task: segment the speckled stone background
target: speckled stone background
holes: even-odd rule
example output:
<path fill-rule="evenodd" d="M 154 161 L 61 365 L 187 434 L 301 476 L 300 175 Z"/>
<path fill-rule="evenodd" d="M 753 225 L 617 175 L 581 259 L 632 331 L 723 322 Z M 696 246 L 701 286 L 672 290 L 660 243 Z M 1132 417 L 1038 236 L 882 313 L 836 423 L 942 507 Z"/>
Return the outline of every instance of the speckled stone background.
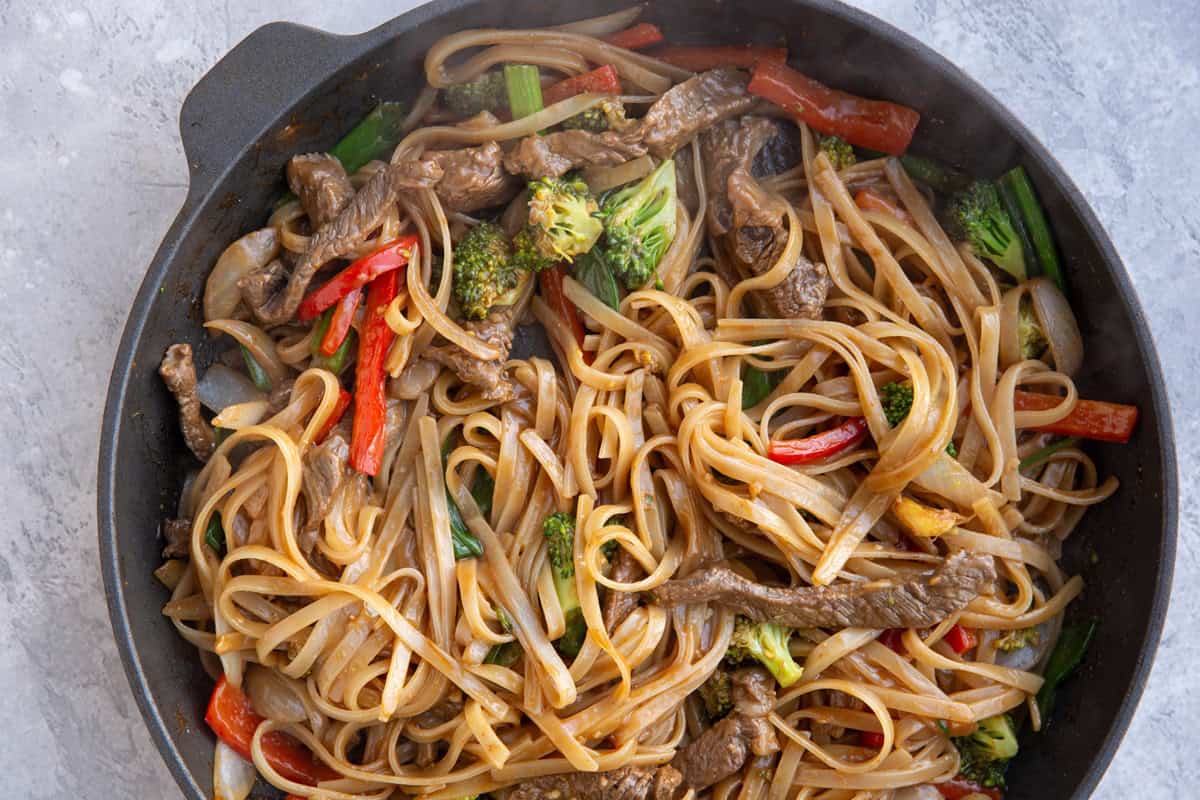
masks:
<path fill-rule="evenodd" d="M 343 33 L 363 31 L 412 6 L 414 1 L 296 0 L 289 2 L 106 0 L 30 2 L 0 1 L 0 529 L 0 794 L 26 800 L 170 798 L 179 796 L 140 720 L 111 638 L 97 566 L 94 493 L 99 424 L 108 376 L 126 312 L 158 241 L 184 199 L 186 175 L 177 129 L 177 113 L 188 89 L 225 51 L 262 23 L 284 18 Z M 1000 97 L 1055 153 L 1097 211 L 1127 263 L 1153 329 L 1170 387 L 1178 438 L 1183 504 L 1175 591 L 1162 647 L 1140 710 L 1096 796 L 1105 800 L 1196 796 L 1200 773 L 1194 742 L 1200 704 L 1194 681 L 1200 649 L 1194 621 L 1200 613 L 1200 521 L 1194 499 L 1200 482 L 1200 280 L 1200 179 L 1195 165 L 1200 127 L 1200 14 L 1193 0 L 993 0 L 858 0 L 860 5 L 933 46 Z"/>

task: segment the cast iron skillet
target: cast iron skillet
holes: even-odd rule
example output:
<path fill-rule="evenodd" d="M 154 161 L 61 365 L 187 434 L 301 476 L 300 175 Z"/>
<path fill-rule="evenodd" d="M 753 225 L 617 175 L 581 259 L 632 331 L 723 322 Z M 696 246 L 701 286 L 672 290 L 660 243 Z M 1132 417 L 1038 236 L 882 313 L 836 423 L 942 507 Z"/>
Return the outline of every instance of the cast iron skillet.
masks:
<path fill-rule="evenodd" d="M 198 348 L 201 365 L 215 354 L 200 326 L 203 281 L 220 251 L 237 236 L 264 223 L 269 205 L 282 190 L 282 167 L 291 154 L 327 149 L 380 99 L 410 98 L 423 83 L 421 64 L 426 49 L 440 36 L 471 27 L 553 24 L 615 10 L 630 0 L 587 0 L 563 5 L 531 1 L 438 0 L 358 36 L 338 36 L 287 23 L 267 24 L 242 41 L 197 84 L 182 106 L 181 133 L 190 171 L 189 194 L 147 272 L 130 314 L 113 369 L 101 439 L 98 504 L 102 570 L 113 627 L 132 688 L 152 736 L 185 795 L 193 800 L 210 798 L 213 739 L 201 720 L 211 685 L 194 653 L 159 612 L 167 594 L 150 574 L 160 561 L 159 520 L 173 513 L 189 458 L 178 433 L 175 408 L 155 372 L 162 353 L 171 342 L 188 341 Z M 794 66 L 836 88 L 906 103 L 923 113 L 915 147 L 977 174 L 993 176 L 1014 163 L 1024 163 L 1040 191 L 1067 262 L 1071 300 L 1083 330 L 1088 361 L 1078 383 L 1083 394 L 1139 405 L 1142 414 L 1138 432 L 1127 446 L 1091 446 L 1101 474 L 1116 474 L 1122 490 L 1087 518 L 1070 541 L 1065 561 L 1070 571 L 1082 571 L 1089 587 L 1071 612 L 1103 620 L 1082 673 L 1061 692 L 1051 734 L 1030 736 L 1010 774 L 1010 799 L 1087 797 L 1108 765 L 1141 695 L 1165 616 L 1175 550 L 1177 501 L 1176 472 L 1166 394 L 1149 332 L 1119 257 L 1079 192 L 1027 130 L 981 87 L 923 45 L 878 20 L 830 0 L 658 0 L 648 12 L 676 41 L 788 43 Z"/>

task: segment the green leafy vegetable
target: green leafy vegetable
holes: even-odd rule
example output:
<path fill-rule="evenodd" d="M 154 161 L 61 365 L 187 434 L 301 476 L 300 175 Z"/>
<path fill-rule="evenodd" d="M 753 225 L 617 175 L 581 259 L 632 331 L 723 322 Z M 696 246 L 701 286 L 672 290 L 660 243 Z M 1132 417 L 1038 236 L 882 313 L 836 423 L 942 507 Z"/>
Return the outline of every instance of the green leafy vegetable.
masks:
<path fill-rule="evenodd" d="M 446 495 L 450 525 L 453 552 L 456 560 L 482 556 L 483 548 L 477 537 L 467 527 L 455 500 L 447 486 Z M 442 448 L 442 459 L 443 471 L 446 466 L 449 454 L 453 446 L 453 435 L 446 438 Z"/>
<path fill-rule="evenodd" d="M 1048 660 L 1043 676 L 1044 682 L 1037 695 L 1037 701 L 1042 720 L 1043 731 L 1049 724 L 1057 690 L 1059 686 L 1080 664 L 1093 637 L 1098 626 L 1098 621 L 1091 620 L 1063 628 L 1058 641 Z"/>
<path fill-rule="evenodd" d="M 214 511 L 211 516 L 205 530 L 204 538 L 209 547 L 219 556 L 223 556 L 226 546 L 226 537 L 219 511 Z"/>
<path fill-rule="evenodd" d="M 595 296 L 614 310 L 618 310 L 621 298 L 618 283 L 606 260 L 594 249 L 577 258 L 572 269 L 573 277 L 581 283 Z"/>

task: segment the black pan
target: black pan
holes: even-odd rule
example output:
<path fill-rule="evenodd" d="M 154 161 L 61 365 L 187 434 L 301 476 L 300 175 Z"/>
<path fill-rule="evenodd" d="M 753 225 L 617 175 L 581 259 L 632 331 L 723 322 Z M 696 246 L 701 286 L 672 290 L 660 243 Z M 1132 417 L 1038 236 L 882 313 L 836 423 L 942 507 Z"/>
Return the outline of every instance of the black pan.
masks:
<path fill-rule="evenodd" d="M 159 612 L 167 594 L 150 574 L 159 562 L 158 521 L 173 511 L 189 460 L 177 429 L 174 407 L 155 371 L 168 344 L 187 340 L 197 346 L 201 365 L 214 355 L 202 331 L 200 303 L 204 277 L 227 242 L 264 223 L 268 206 L 282 190 L 282 166 L 292 153 L 327 149 L 379 100 L 411 97 L 422 83 L 421 61 L 427 48 L 441 36 L 469 27 L 552 24 L 613 10 L 626 3 L 598 0 L 568 3 L 438 0 L 358 36 L 339 36 L 287 23 L 267 24 L 240 43 L 195 86 L 181 109 L 181 133 L 190 171 L 190 192 L 150 266 L 129 316 L 111 378 L 100 450 L 98 500 L 101 561 L 113 627 L 135 697 L 163 757 L 188 799 L 210 798 L 213 739 L 201 720 L 211 684 L 193 653 Z M 1083 329 L 1088 360 L 1078 383 L 1083 394 L 1139 405 L 1143 417 L 1131 444 L 1092 446 L 1100 472 L 1120 478 L 1119 494 L 1087 516 L 1066 550 L 1067 568 L 1082 572 L 1089 587 L 1071 612 L 1103 620 L 1083 671 L 1060 695 L 1051 733 L 1035 736 L 1010 772 L 1010 800 L 1088 797 L 1112 757 L 1144 687 L 1165 615 L 1175 551 L 1177 500 L 1176 468 L 1165 388 L 1148 329 L 1121 261 L 1082 196 L 1043 147 L 988 93 L 921 43 L 869 16 L 829 0 L 661 0 L 648 11 L 675 41 L 788 43 L 796 67 L 835 87 L 911 105 L 923 113 L 915 147 L 979 175 L 994 175 L 1016 162 L 1026 165 L 1043 199 L 1067 262 L 1071 301 Z"/>

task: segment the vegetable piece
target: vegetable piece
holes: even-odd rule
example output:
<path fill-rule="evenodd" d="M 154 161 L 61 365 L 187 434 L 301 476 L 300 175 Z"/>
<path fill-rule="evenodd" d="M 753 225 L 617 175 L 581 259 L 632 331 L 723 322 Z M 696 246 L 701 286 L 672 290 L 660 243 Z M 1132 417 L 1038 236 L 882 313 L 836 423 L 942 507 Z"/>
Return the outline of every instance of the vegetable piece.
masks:
<path fill-rule="evenodd" d="M 825 153 L 830 160 L 835 170 L 840 171 L 855 164 L 857 160 L 853 147 L 845 140 L 835 135 L 821 136 L 819 140 L 819 149 Z"/>
<path fill-rule="evenodd" d="M 877 750 L 881 749 L 884 745 L 885 740 L 882 732 L 868 731 L 862 731 L 860 734 L 860 741 L 863 747 Z"/>
<path fill-rule="evenodd" d="M 978 637 L 971 631 L 956 623 L 947 632 L 943 639 L 951 648 L 956 653 L 960 655 L 977 646 L 978 642 Z"/>
<path fill-rule="evenodd" d="M 488 664 L 494 664 L 506 667 L 512 667 L 519 660 L 523 653 L 523 649 L 516 641 L 495 645 L 489 649 L 483 663 Z"/>
<path fill-rule="evenodd" d="M 665 39 L 660 29 L 655 25 L 643 22 L 613 34 L 603 37 L 604 41 L 609 44 L 631 50 L 643 49 L 660 43 Z"/>
<path fill-rule="evenodd" d="M 1036 625 L 1028 628 L 1009 631 L 995 641 L 994 645 L 997 650 L 1003 652 L 1014 652 L 1026 647 L 1035 647 L 1039 645 L 1041 640 L 1040 630 Z"/>
<path fill-rule="evenodd" d="M 564 268 L 561 264 L 552 269 L 547 269 L 538 273 L 539 283 L 542 295 L 548 304 L 565 322 L 579 346 L 583 348 L 585 333 L 577 308 L 566 296 L 563 287 Z M 586 363 L 590 364 L 594 358 L 594 353 L 583 349 L 583 357 Z"/>
<path fill-rule="evenodd" d="M 1101 401 L 1080 399 L 1067 417 L 1053 424 L 1030 428 L 1036 430 L 1062 435 L 1121 443 L 1128 443 L 1138 420 L 1138 407 Z M 1053 408 L 1061 404 L 1063 397 L 1016 390 L 1014 400 L 1014 407 L 1016 411 L 1041 410 Z"/>
<path fill-rule="evenodd" d="M 676 231 L 676 182 L 674 161 L 670 158 L 639 182 L 606 194 L 601 203 L 601 215 L 605 237 L 604 254 L 614 273 L 632 290 L 641 288 L 654 277 L 659 262 L 674 238 Z"/>
<path fill-rule="evenodd" d="M 570 262 L 577 256 L 590 250 L 604 231 L 604 226 L 597 217 L 599 207 L 584 181 L 577 178 L 545 178 L 529 182 L 529 229 L 538 253 L 545 258 Z"/>
<path fill-rule="evenodd" d="M 560 512 L 549 515 L 543 522 L 543 534 L 547 543 L 547 557 L 550 564 L 557 597 L 565 619 L 566 631 L 556 642 L 557 649 L 564 655 L 571 657 L 577 655 L 587 634 L 587 625 L 582 613 L 575 583 L 574 542 L 576 523 L 575 518 L 569 513 Z"/>
<path fill-rule="evenodd" d="M 891 508 L 894 515 L 909 534 L 922 538 L 935 538 L 950 532 L 963 520 L 959 515 L 949 510 L 928 506 L 904 495 L 898 495 Z"/>
<path fill-rule="evenodd" d="M 1036 359 L 1042 355 L 1048 346 L 1048 341 L 1039 323 L 1033 308 L 1032 301 L 1027 297 L 1022 297 L 1019 303 L 1017 321 L 1017 332 L 1020 356 L 1023 360 Z"/>
<path fill-rule="evenodd" d="M 218 413 L 228 406 L 265 399 L 266 395 L 254 385 L 247 375 L 218 362 L 211 365 L 203 374 L 197 384 L 197 398 L 207 409 Z"/>
<path fill-rule="evenodd" d="M 484 468 L 478 467 L 475 473 L 470 492 L 482 516 L 486 519 L 490 516 L 494 498 L 495 483 L 493 477 Z"/>
<path fill-rule="evenodd" d="M 893 155 L 904 154 L 920 119 L 919 113 L 908 107 L 884 101 L 866 99 L 830 88 L 790 68 L 781 61 L 762 59 L 757 64 L 747 90 L 752 94 L 766 99 L 794 114 L 819 133 L 837 135 L 856 146 L 877 150 Z"/>
<path fill-rule="evenodd" d="M 948 212 L 949 232 L 957 239 L 967 241 L 978 256 L 989 259 L 998 267 L 1020 282 L 1027 278 L 1027 266 L 1021 244 L 1009 215 L 1001 202 L 996 186 L 991 182 L 977 181 L 967 189 L 952 198 Z"/>
<path fill-rule="evenodd" d="M 1043 730 L 1048 726 L 1058 687 L 1080 664 L 1099 624 L 1095 619 L 1063 628 L 1057 643 L 1048 660 L 1043 674 L 1044 682 L 1037 695 L 1037 701 L 1042 721 Z"/>
<path fill-rule="evenodd" d="M 251 760 L 250 744 L 257 727 L 265 720 L 256 713 L 247 696 L 223 676 L 218 681 L 210 700 L 204 720 L 218 737 L 243 759 Z M 276 771 L 289 780 L 312 786 L 319 782 L 338 778 L 341 774 L 314 758 L 311 752 L 291 736 L 280 731 L 271 731 L 262 737 L 262 749 L 267 760 Z"/>
<path fill-rule="evenodd" d="M 213 511 L 206 527 L 204 537 L 205 541 L 218 557 L 224 556 L 226 545 L 226 537 L 221 516 L 219 511 Z"/>
<path fill-rule="evenodd" d="M 748 364 L 743 364 L 741 372 L 742 388 L 742 409 L 749 409 L 761 403 L 778 385 L 787 374 L 787 370 L 764 371 Z"/>
<path fill-rule="evenodd" d="M 297 308 L 296 317 L 301 322 L 310 321 L 355 290 L 363 287 L 382 275 L 406 266 L 415 252 L 417 245 L 417 235 L 406 235 L 390 241 L 373 252 L 354 262 L 321 286 L 307 295 Z"/>
<path fill-rule="evenodd" d="M 539 69 L 535 66 L 524 64 L 506 64 L 503 69 L 503 73 L 509 106 L 513 119 L 521 119 L 544 108 Z"/>
<path fill-rule="evenodd" d="M 582 93 L 620 94 L 622 90 L 620 79 L 615 67 L 611 65 L 603 65 L 591 71 L 567 78 L 546 88 L 542 93 L 543 103 L 550 105 Z"/>
<path fill-rule="evenodd" d="M 447 485 L 446 490 L 446 496 L 453 552 L 456 560 L 482 556 L 484 551 L 482 545 L 476 536 L 466 525 L 453 495 Z M 443 471 L 447 466 L 449 454 L 453 448 L 453 433 L 443 443 L 441 452 Z"/>
<path fill-rule="evenodd" d="M 628 125 L 624 107 L 616 98 L 602 101 L 598 104 L 563 121 L 560 126 L 565 129 L 581 129 L 596 133 L 600 133 L 610 130 L 618 130 Z"/>
<path fill-rule="evenodd" d="M 973 799 L 977 795 L 983 795 L 992 800 L 1002 800 L 1004 794 L 999 789 L 986 788 L 960 775 L 947 781 L 935 784 L 936 788 L 946 800 L 965 800 L 969 797 Z"/>
<path fill-rule="evenodd" d="M 532 273 L 540 272 L 554 266 L 558 262 L 555 258 L 545 256 L 540 252 L 534 230 L 531 226 L 525 225 L 512 240 L 514 265 L 517 270 Z"/>
<path fill-rule="evenodd" d="M 727 715 L 733 709 L 732 688 L 732 682 L 730 674 L 725 670 L 717 668 L 700 687 L 699 690 L 709 722 L 713 723 Z"/>
<path fill-rule="evenodd" d="M 996 185 L 1002 203 L 1018 239 L 1027 269 L 1027 273 L 1031 276 L 1039 275 L 1041 270 L 1028 229 L 1021 214 L 1020 204 L 1015 193 L 1002 181 L 997 181 Z"/>
<path fill-rule="evenodd" d="M 204 320 L 208 321 L 231 318 L 241 302 L 241 290 L 238 284 L 241 279 L 253 272 L 266 266 L 278 253 L 280 248 L 278 235 L 275 227 L 266 227 L 242 236 L 231 244 L 223 251 L 207 277 L 203 299 Z"/>
<path fill-rule="evenodd" d="M 735 629 L 725 658 L 732 663 L 738 663 L 750 659 L 756 660 L 768 669 L 782 687 L 786 688 L 797 682 L 803 675 L 803 668 L 794 661 L 788 649 L 788 642 L 793 630 L 772 622 L 755 622 L 740 616 L 736 620 Z"/>
<path fill-rule="evenodd" d="M 318 354 L 328 359 L 337 354 L 346 342 L 352 326 L 354 315 L 362 295 L 362 290 L 358 289 L 349 293 L 325 313 L 329 314 L 329 321 L 317 347 Z"/>
<path fill-rule="evenodd" d="M 268 392 L 271 390 L 271 379 L 259 363 L 245 346 L 239 343 L 239 347 L 248 373 L 255 387 L 261 391 Z"/>
<path fill-rule="evenodd" d="M 652 52 L 651 56 L 681 68 L 695 72 L 701 72 L 721 67 L 736 67 L 746 69 L 752 69 L 761 62 L 766 61 L 783 64 L 787 61 L 788 53 L 787 48 L 750 44 L 738 45 L 675 45 L 662 47 Z"/>
<path fill-rule="evenodd" d="M 453 271 L 453 294 L 466 318 L 480 320 L 486 318 L 491 307 L 498 305 L 511 305 L 521 284 L 524 273 L 513 259 L 513 246 L 499 225 L 483 222 L 471 228 L 454 248 Z"/>
<path fill-rule="evenodd" d="M 913 386 L 908 383 L 891 382 L 880 387 L 879 393 L 885 416 L 892 427 L 899 425 L 909 414 L 913 401 Z M 957 457 L 957 448 L 952 440 L 946 444 L 946 451 L 952 458 Z"/>
<path fill-rule="evenodd" d="M 1061 291 L 1066 292 L 1065 278 L 1049 223 L 1039 202 L 1033 186 L 1024 168 L 1019 165 L 999 178 L 1000 185 L 1013 196 L 1028 234 L 1041 271 L 1055 283 Z"/>
<path fill-rule="evenodd" d="M 230 747 L 219 739 L 214 752 L 213 781 L 214 800 L 247 800 L 258 776 L 253 764 L 240 756 Z"/>
<path fill-rule="evenodd" d="M 375 476 L 381 464 L 385 442 L 386 402 L 384 392 L 387 375 L 384 365 L 388 350 L 395 337 L 384 316 L 388 305 L 396 295 L 399 281 L 398 272 L 393 269 L 375 278 L 368 286 L 365 316 L 355 372 L 355 398 L 351 447 L 349 463 L 352 468 L 366 475 Z"/>
<path fill-rule="evenodd" d="M 871 188 L 861 190 L 854 195 L 854 200 L 857 207 L 863 210 L 886 214 L 906 223 L 912 223 L 912 217 L 905 209 L 893 202 L 881 193 Z"/>
<path fill-rule="evenodd" d="M 319 444 L 325 440 L 344 415 L 352 400 L 352 395 L 344 389 L 339 389 L 339 393 L 338 398 L 332 411 L 314 438 L 314 443 Z"/>
<path fill-rule="evenodd" d="M 906 651 L 902 640 L 904 629 L 886 629 L 880 635 L 877 640 L 898 654 L 904 655 Z"/>
<path fill-rule="evenodd" d="M 468 82 L 447 87 L 441 91 L 442 103 L 450 110 L 464 116 L 473 116 L 483 111 L 495 113 L 507 110 L 509 104 L 506 78 L 502 72 L 487 72 Z"/>
<path fill-rule="evenodd" d="M 1067 437 L 1054 442 L 1036 451 L 1021 461 L 1018 468 L 1023 470 L 1037 465 L 1048 459 L 1057 452 L 1063 449 L 1077 446 L 1080 441 L 1078 437 Z"/>
<path fill-rule="evenodd" d="M 594 249 L 576 259 L 572 271 L 573 277 L 586 287 L 592 294 L 614 310 L 619 309 L 621 298 L 619 286 L 607 261 Z"/>
<path fill-rule="evenodd" d="M 984 788 L 1002 789 L 1005 785 L 1005 774 L 1009 761 L 1018 754 L 1018 745 L 1015 726 L 1011 717 L 1005 713 L 982 719 L 973 733 L 965 737 L 956 737 L 951 739 L 960 752 L 960 776 Z"/>
<path fill-rule="evenodd" d="M 867 421 L 862 417 L 853 417 L 845 420 L 838 426 L 805 438 L 790 440 L 774 440 L 769 443 L 767 456 L 773 461 L 788 465 L 809 463 L 820 460 L 844 451 L 863 441 L 868 433 Z"/>
<path fill-rule="evenodd" d="M 950 195 L 967 188 L 971 182 L 971 178 L 966 174 L 935 160 L 913 155 L 906 154 L 899 158 L 901 165 L 911 178 L 924 183 L 941 194 Z"/>

